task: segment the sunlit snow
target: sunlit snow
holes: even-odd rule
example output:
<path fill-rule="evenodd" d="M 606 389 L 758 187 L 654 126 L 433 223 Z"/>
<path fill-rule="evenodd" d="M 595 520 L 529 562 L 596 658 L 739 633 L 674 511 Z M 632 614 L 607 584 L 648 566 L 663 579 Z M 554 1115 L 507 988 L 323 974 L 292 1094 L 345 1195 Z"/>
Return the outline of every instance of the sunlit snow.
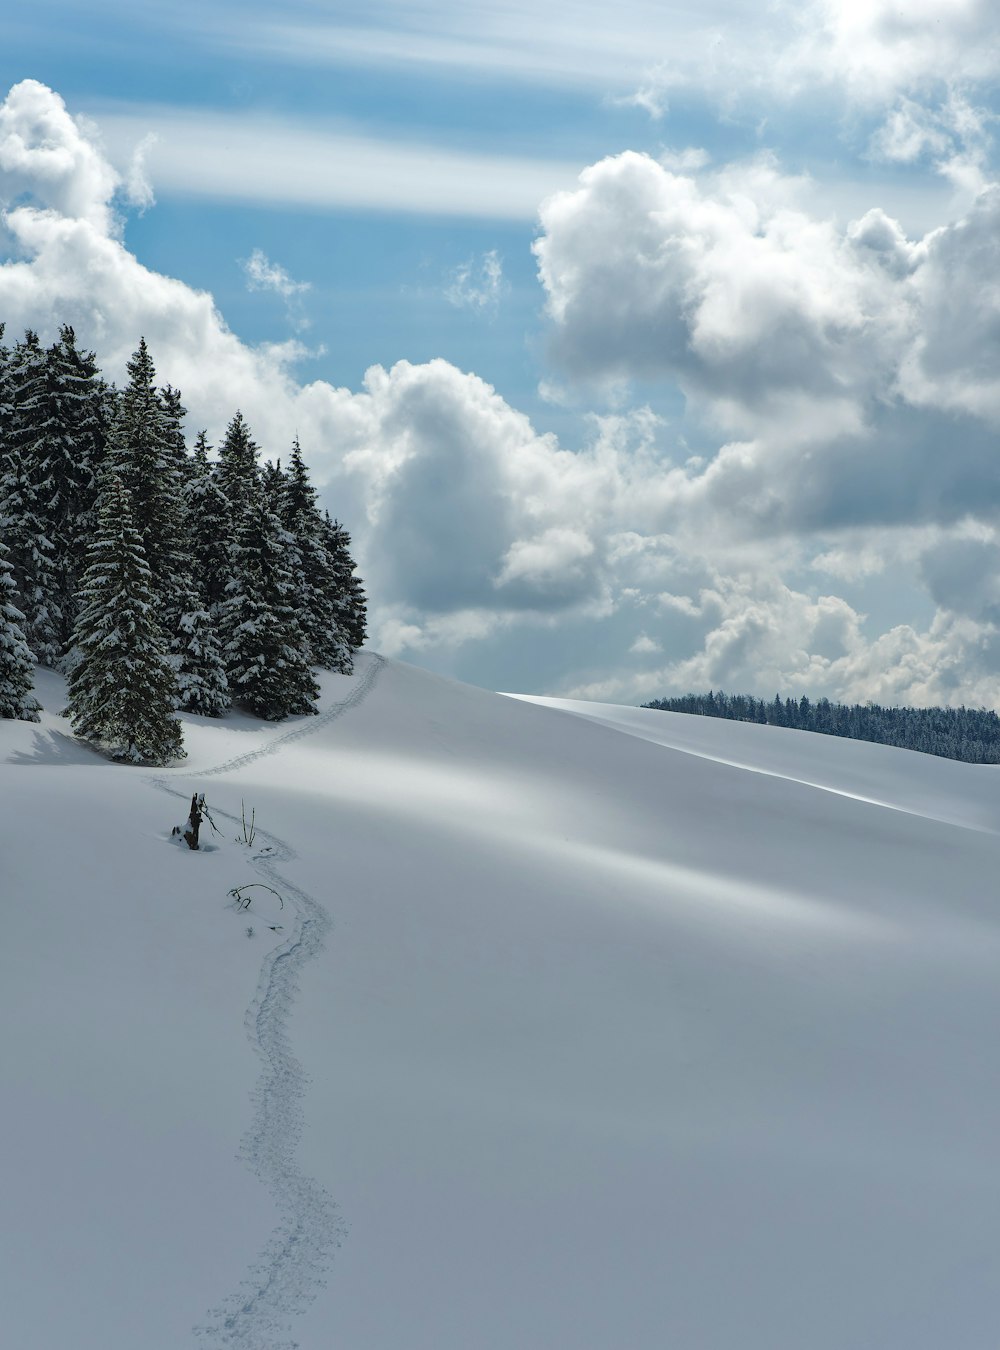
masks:
<path fill-rule="evenodd" d="M 109 764 L 69 736 L 56 677 L 41 675 L 42 724 L 0 722 L 4 815 L 2 972 L 4 1120 L 0 1294 L 4 1343 L 22 1350 L 176 1350 L 180 1346 L 328 1350 L 983 1350 L 1000 1342 L 1000 1071 L 994 1042 L 1000 1018 L 1000 780 L 997 770 L 786 730 L 599 705 L 506 698 L 361 653 L 355 677 L 326 675 L 320 716 L 270 726 L 248 718 L 184 719 L 188 761 L 162 772 Z M 204 850 L 193 854 L 169 836 L 198 789 L 222 833 L 203 827 Z M 241 912 L 226 892 L 254 880 L 274 886 L 285 905 L 260 888 Z M 257 813 L 254 847 L 238 841 L 242 802 Z"/>

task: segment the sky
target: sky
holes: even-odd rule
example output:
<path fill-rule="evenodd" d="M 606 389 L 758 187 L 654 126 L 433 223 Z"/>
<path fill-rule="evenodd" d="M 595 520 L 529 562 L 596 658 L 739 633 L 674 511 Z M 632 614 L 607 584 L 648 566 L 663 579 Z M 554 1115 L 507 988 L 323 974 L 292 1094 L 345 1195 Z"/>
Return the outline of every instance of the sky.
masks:
<path fill-rule="evenodd" d="M 192 435 L 204 426 L 215 443 L 239 407 L 268 458 L 284 456 L 297 434 L 326 506 L 349 527 L 370 597 L 371 643 L 384 653 L 490 688 L 628 702 L 707 688 L 863 701 L 1000 706 L 1000 186 L 996 180 L 1000 12 L 994 0 L 775 0 L 771 4 L 484 0 L 389 0 L 125 4 L 123 0 L 38 0 L 5 19 L 0 61 L 0 316 L 10 340 L 30 325 L 47 337 L 68 321 L 114 379 L 144 334 L 162 380 L 181 387 Z"/>

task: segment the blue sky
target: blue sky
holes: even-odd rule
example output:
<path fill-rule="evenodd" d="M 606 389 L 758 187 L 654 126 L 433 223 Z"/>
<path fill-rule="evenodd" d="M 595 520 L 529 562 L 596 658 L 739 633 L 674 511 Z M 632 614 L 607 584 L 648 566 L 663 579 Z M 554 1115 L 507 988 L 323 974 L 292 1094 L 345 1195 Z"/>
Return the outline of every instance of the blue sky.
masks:
<path fill-rule="evenodd" d="M 66 316 L 116 374 L 142 330 L 165 377 L 182 386 L 195 427 L 217 433 L 240 405 L 273 455 L 298 431 L 331 506 L 352 528 L 372 593 L 374 640 L 389 652 L 486 685 L 632 701 L 677 689 L 716 687 L 918 701 L 1000 702 L 1000 546 L 996 450 L 1000 303 L 987 282 L 1000 258 L 994 153 L 1000 20 L 985 0 L 919 0 L 902 11 L 885 0 L 816 0 L 761 8 L 726 0 L 687 5 L 517 0 L 333 3 L 142 5 L 38 2 L 6 22 L 0 62 L 0 133 L 0 320 L 47 329 Z"/>

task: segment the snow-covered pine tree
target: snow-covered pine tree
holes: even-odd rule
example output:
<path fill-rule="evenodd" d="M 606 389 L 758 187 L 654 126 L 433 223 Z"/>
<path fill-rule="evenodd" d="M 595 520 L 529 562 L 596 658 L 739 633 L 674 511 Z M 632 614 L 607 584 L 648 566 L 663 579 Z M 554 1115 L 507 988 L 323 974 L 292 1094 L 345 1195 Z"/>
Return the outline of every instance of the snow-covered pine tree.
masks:
<path fill-rule="evenodd" d="M 107 459 L 132 499 L 135 524 L 143 541 L 153 589 L 160 603 L 160 619 L 167 633 L 174 634 L 190 603 L 185 511 L 182 476 L 177 442 L 179 397 L 167 407 L 155 385 L 155 368 L 144 338 L 128 363 L 129 382 L 119 395 L 116 416 L 108 438 Z"/>
<path fill-rule="evenodd" d="M 180 617 L 177 631 L 171 639 L 170 656 L 175 669 L 178 707 L 185 711 L 211 717 L 221 716 L 232 705 L 217 623 L 193 592 L 191 605 Z"/>
<path fill-rule="evenodd" d="M 76 616 L 76 596 L 85 565 L 87 543 L 95 523 L 96 477 L 104 455 L 107 433 L 108 388 L 97 367 L 94 353 L 79 350 L 73 328 L 65 324 L 60 330 L 59 340 L 47 350 L 49 401 L 45 440 L 48 469 L 45 475 L 49 497 L 42 503 L 47 536 L 52 542 L 55 556 L 57 592 L 54 605 L 60 619 L 60 641 L 64 650 L 69 643 Z"/>
<path fill-rule="evenodd" d="M 201 472 L 201 464 L 188 454 L 183 429 L 183 419 L 186 414 L 179 391 L 168 385 L 159 391 L 165 464 L 172 479 L 181 485 L 182 504 L 174 535 L 175 569 L 172 586 L 164 601 L 163 622 L 169 636 L 169 654 L 176 673 L 179 709 L 208 716 L 220 716 L 231 705 L 221 648 L 214 619 L 209 610 L 200 577 L 196 552 L 195 523 L 189 504 L 193 481 Z M 204 460 L 207 465 L 207 450 L 203 446 Z"/>
<path fill-rule="evenodd" d="M 324 522 L 303 458 L 299 441 L 296 436 L 284 480 L 282 503 L 282 520 L 293 544 L 289 554 L 297 607 L 313 664 L 345 673 L 352 671 L 351 642 L 344 626 L 344 597 L 341 590 L 342 579 L 337 569 L 337 559 L 328 552 Z"/>
<path fill-rule="evenodd" d="M 195 442 L 184 489 L 188 518 L 188 531 L 194 559 L 193 572 L 209 612 L 214 616 L 225 598 L 225 589 L 230 577 L 228 542 L 231 533 L 228 503 L 220 485 L 217 471 L 210 461 L 206 432 L 202 430 L 198 435 Z"/>
<path fill-rule="evenodd" d="M 0 473 L 2 473 L 8 451 L 8 445 L 12 412 L 10 385 L 10 352 L 4 344 L 5 325 L 0 321 Z"/>
<path fill-rule="evenodd" d="M 6 364 L 6 381 L 11 408 L 0 480 L 0 528 L 7 546 L 20 609 L 24 617 L 23 634 L 36 661 L 53 666 L 61 654 L 61 616 L 58 611 L 59 578 L 55 548 L 48 531 L 47 506 L 52 494 L 51 465 L 47 451 L 46 430 L 50 412 L 48 361 L 36 333 L 28 330 L 23 341 L 16 343 Z"/>
<path fill-rule="evenodd" d="M 8 472 L 12 453 L 12 442 L 11 437 L 13 416 L 11 358 L 11 353 L 3 342 L 5 325 L 0 322 L 0 493 Z M 2 507 L 2 497 L 0 497 L 0 507 Z"/>
<path fill-rule="evenodd" d="M 167 655 L 167 642 L 156 616 L 157 601 L 142 541 L 134 520 L 130 495 L 117 474 L 107 466 L 100 479 L 97 533 L 89 548 L 81 595 L 82 604 L 74 635 L 74 655 L 68 712 L 77 736 L 108 747 L 115 757 L 135 763 L 161 764 L 183 756 L 181 727 L 172 714 L 175 703 L 175 676 Z"/>
<path fill-rule="evenodd" d="M 24 617 L 14 603 L 16 591 L 4 544 L 0 540 L 0 718 L 37 722 L 40 705 L 33 694 L 34 672 L 35 663 L 20 626 Z"/>
<path fill-rule="evenodd" d="M 230 422 L 224 439 L 219 448 L 217 463 L 217 482 L 227 502 L 231 540 L 234 529 L 244 518 L 248 511 L 259 504 L 261 489 L 257 446 L 243 417 L 239 410 Z"/>
<path fill-rule="evenodd" d="M 158 391 L 162 418 L 162 432 L 165 453 L 169 462 L 173 464 L 182 485 L 186 482 L 190 461 L 183 429 L 183 420 L 186 415 L 187 410 L 183 405 L 180 391 L 168 384 Z"/>
<path fill-rule="evenodd" d="M 283 511 L 287 479 L 279 458 L 276 462 L 266 461 L 261 471 L 261 489 L 264 501 L 271 512 L 281 518 Z"/>
<path fill-rule="evenodd" d="M 257 495 L 234 525 L 235 531 L 230 555 L 231 577 L 219 620 L 232 700 L 257 716 L 277 721 L 291 715 L 315 712 L 314 702 L 320 692 L 310 669 L 307 647 L 295 606 L 294 586 L 287 565 L 287 537 L 280 523 Z"/>
<path fill-rule="evenodd" d="M 352 651 L 364 645 L 367 634 L 367 601 L 362 581 L 356 574 L 356 564 L 350 552 L 351 537 L 346 528 L 324 512 L 322 538 L 331 562 L 331 587 L 340 598 L 341 610 L 341 624 Z"/>

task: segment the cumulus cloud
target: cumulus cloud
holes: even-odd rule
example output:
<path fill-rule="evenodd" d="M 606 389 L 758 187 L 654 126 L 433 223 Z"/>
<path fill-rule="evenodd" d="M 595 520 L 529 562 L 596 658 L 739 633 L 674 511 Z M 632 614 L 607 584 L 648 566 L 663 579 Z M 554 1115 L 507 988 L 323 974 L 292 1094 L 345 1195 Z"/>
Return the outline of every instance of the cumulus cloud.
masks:
<path fill-rule="evenodd" d="M 785 64 L 792 70 L 843 84 L 856 98 L 890 101 L 897 92 L 917 89 L 929 83 L 974 84 L 994 79 L 1000 69 L 1000 15 L 991 0 L 909 0 L 904 6 L 890 0 L 814 0 L 806 6 L 798 37 L 789 46 Z"/>
<path fill-rule="evenodd" d="M 583 171 L 578 189 L 551 197 L 541 208 L 542 235 L 534 246 L 556 329 L 558 355 L 572 371 L 583 374 L 652 377 L 670 375 L 685 380 L 695 391 L 732 400 L 748 411 L 787 390 L 835 398 L 844 383 L 862 379 L 887 323 L 875 314 L 885 288 L 877 269 L 863 267 L 829 222 L 814 219 L 794 204 L 798 185 L 765 161 L 752 167 L 750 183 L 730 173 L 727 180 L 703 188 L 693 177 L 674 173 L 647 156 L 628 151 Z"/>
<path fill-rule="evenodd" d="M 37 81 L 27 79 L 14 87 L 0 106 L 0 207 L 6 208 L 23 197 L 32 203 L 35 210 L 49 210 L 65 217 L 77 219 L 108 235 L 118 227 L 110 203 L 121 181 L 94 141 L 69 114 L 62 100 Z"/>
<path fill-rule="evenodd" d="M 863 522 L 919 523 L 930 518 L 954 519 L 997 501 L 993 448 L 1000 417 L 1000 292 L 990 279 L 1000 271 L 1000 187 L 987 186 L 963 218 L 913 241 L 878 207 L 844 228 L 809 214 L 801 180 L 787 178 L 769 161 L 701 176 L 679 175 L 646 156 L 627 152 L 583 172 L 578 188 L 545 202 L 535 249 L 553 328 L 553 352 L 569 373 L 588 379 L 665 379 L 677 385 L 704 419 L 730 436 L 707 466 L 678 485 L 676 500 L 688 510 L 724 509 L 752 530 L 843 528 Z"/>
<path fill-rule="evenodd" d="M 995 701 L 1000 693 L 995 447 L 998 201 L 989 190 L 964 220 L 916 241 L 876 210 L 846 231 L 808 215 L 801 185 L 765 161 L 695 179 L 633 155 L 588 169 L 576 191 L 546 204 L 538 256 L 563 359 L 575 371 L 603 377 L 641 372 L 674 379 L 728 432 L 713 452 L 708 436 L 694 457 L 676 430 L 644 407 L 592 418 L 584 447 L 571 453 L 477 377 L 442 360 L 371 368 L 356 391 L 296 379 L 297 343 L 249 347 L 230 331 L 210 295 L 144 267 L 125 246 L 114 204 L 123 187 L 92 133 L 45 87 L 27 81 L 0 104 L 0 317 L 13 335 L 28 325 L 49 336 L 68 320 L 117 379 L 142 333 L 149 342 L 162 379 L 182 389 L 192 429 L 205 425 L 216 439 L 238 406 L 269 454 L 282 454 L 296 429 L 329 505 L 350 526 L 372 599 L 374 640 L 394 653 L 448 665 L 470 650 L 490 650 L 501 671 L 504 649 L 548 648 L 547 687 L 625 699 L 708 685 L 889 699 Z M 860 602 L 824 592 L 830 579 L 861 587 L 887 557 L 887 522 L 894 538 L 909 535 L 911 571 L 938 609 L 932 624 L 871 631 Z M 258 276 L 275 290 L 301 285 L 261 254 Z M 822 577 L 822 591 L 787 577 Z"/>

